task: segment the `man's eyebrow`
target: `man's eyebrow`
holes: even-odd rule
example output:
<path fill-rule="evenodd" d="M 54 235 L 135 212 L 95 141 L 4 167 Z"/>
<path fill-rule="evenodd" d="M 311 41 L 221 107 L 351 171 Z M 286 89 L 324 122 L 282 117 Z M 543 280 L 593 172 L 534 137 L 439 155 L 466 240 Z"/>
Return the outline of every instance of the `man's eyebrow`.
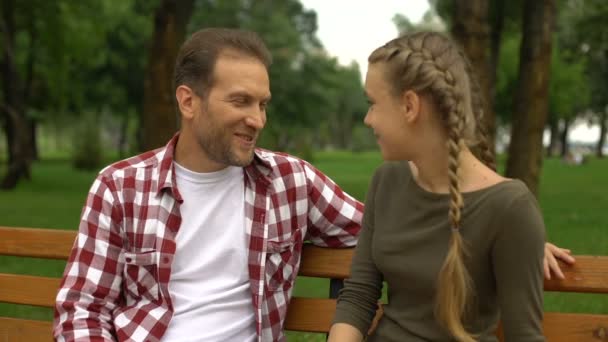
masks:
<path fill-rule="evenodd" d="M 232 98 L 237 97 L 242 97 L 251 98 L 252 96 L 248 93 L 244 91 L 236 91 L 231 93 L 230 94 L 229 92 L 228 97 Z"/>
<path fill-rule="evenodd" d="M 227 95 L 229 96 L 227 97 L 232 98 L 241 97 L 249 99 L 251 99 L 255 97 L 249 93 L 245 91 L 236 91 Z M 263 98 L 262 101 L 265 102 L 269 102 L 271 99 L 271 95 L 267 95 L 269 96 Z"/>

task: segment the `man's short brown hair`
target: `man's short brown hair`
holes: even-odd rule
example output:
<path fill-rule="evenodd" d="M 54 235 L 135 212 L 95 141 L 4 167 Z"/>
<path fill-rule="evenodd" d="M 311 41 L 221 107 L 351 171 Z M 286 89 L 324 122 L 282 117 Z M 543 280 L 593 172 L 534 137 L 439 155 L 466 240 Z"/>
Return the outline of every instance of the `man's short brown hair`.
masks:
<path fill-rule="evenodd" d="M 206 95 L 213 84 L 213 74 L 215 65 L 221 53 L 234 53 L 258 59 L 268 69 L 272 61 L 271 54 L 262 39 L 254 32 L 240 29 L 218 28 L 205 28 L 196 32 L 186 40 L 179 50 L 174 70 L 174 91 L 181 85 L 187 85 L 199 95 Z"/>

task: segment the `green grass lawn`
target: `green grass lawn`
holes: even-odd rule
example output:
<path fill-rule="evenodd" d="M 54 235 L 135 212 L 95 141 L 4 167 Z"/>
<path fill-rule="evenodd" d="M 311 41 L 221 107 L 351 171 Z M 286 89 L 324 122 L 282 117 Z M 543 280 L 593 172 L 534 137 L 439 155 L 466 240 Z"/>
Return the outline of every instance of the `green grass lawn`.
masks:
<path fill-rule="evenodd" d="M 575 254 L 608 255 L 608 217 L 605 212 L 608 205 L 608 160 L 591 159 L 588 164 L 581 166 L 567 166 L 557 159 L 551 159 L 544 162 L 541 185 L 540 202 L 545 220 L 549 240 L 561 246 L 571 248 Z M 67 162 L 47 161 L 34 164 L 32 182 L 22 182 L 16 190 L 8 192 L 0 192 L 0 225 L 9 226 L 57 228 L 62 229 L 76 229 L 81 209 L 89 187 L 96 173 L 75 171 Z M 367 189 L 368 182 L 375 168 L 382 162 L 378 153 L 323 152 L 316 154 L 314 164 L 341 185 L 343 189 L 357 198 L 363 200 Z M 608 313 L 608 295 L 546 294 L 545 305 L 547 311 Z M 64 266 L 64 262 L 20 258 L 0 257 L 0 272 L 7 272 L 53 276 L 60 276 Z M 51 310 L 4 304 L 0 304 L 0 316 L 9 316 L 29 318 L 50 319 Z M 295 293 L 302 296 L 327 296 L 329 282 L 317 279 L 300 278 L 296 284 Z M 300 334 L 289 334 L 289 341 L 322 340 L 323 335 Z"/>

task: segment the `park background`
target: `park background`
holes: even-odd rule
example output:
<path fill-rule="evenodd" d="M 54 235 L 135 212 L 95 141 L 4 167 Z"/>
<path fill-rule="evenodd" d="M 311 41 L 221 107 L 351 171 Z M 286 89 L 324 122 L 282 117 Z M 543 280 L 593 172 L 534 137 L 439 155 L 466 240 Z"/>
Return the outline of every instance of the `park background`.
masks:
<path fill-rule="evenodd" d="M 363 201 L 372 172 L 382 162 L 373 135 L 362 123 L 367 107 L 362 85 L 369 51 L 401 33 L 423 29 L 445 31 L 461 44 L 474 65 L 484 92 L 487 129 L 492 133 L 500 173 L 523 180 L 540 201 L 549 240 L 578 254 L 608 255 L 608 167 L 606 137 L 608 102 L 608 2 L 604 0 L 428 0 L 372 0 L 220 0 L 2 0 L 0 24 L 0 225 L 7 226 L 77 229 L 79 217 L 89 186 L 103 165 L 165 144 L 178 127 L 171 91 L 172 70 L 178 47 L 190 33 L 204 27 L 239 27 L 254 30 L 264 38 L 275 57 L 270 73 L 273 99 L 268 109 L 268 122 L 259 143 L 262 147 L 291 153 L 309 160 L 355 197 Z M 572 294 L 546 294 L 545 310 L 569 312 L 608 313 L 608 298 L 604 295 Z M 60 276 L 64 262 L 0 256 L 0 272 Z M 0 303 L 0 316 L 51 319 L 51 310 Z M 295 293 L 306 296 L 327 296 L 327 282 L 305 278 L 298 281 Z M 289 341 L 321 340 L 323 336 L 290 333 Z"/>

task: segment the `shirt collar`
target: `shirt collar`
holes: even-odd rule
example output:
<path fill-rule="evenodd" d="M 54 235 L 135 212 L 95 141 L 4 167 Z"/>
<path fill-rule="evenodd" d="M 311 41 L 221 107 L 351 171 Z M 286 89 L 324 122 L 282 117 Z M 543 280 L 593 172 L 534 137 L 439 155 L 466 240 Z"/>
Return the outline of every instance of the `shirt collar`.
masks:
<path fill-rule="evenodd" d="M 163 191 L 170 190 L 177 201 L 182 203 L 183 199 L 180 194 L 176 184 L 174 165 L 173 163 L 175 154 L 175 150 L 179 136 L 179 132 L 174 135 L 159 153 L 158 176 L 158 185 L 157 195 L 161 195 Z M 254 180 L 263 177 L 269 184 L 272 174 L 272 167 L 266 150 L 258 148 L 254 150 L 254 157 L 251 163 L 244 168 L 245 172 Z"/>

